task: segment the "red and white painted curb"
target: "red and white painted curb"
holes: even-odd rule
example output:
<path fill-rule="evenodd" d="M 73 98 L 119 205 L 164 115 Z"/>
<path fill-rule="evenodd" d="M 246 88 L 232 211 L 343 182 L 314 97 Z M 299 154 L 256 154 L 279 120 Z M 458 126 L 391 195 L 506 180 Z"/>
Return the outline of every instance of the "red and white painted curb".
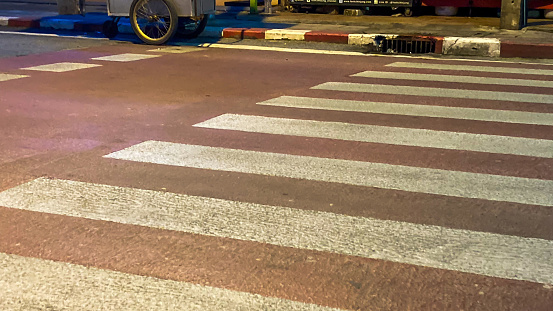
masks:
<path fill-rule="evenodd" d="M 435 54 L 463 56 L 504 57 L 537 58 L 546 58 L 553 59 L 553 44 L 533 44 L 505 41 L 494 38 L 421 36 L 408 36 L 402 35 L 401 38 L 424 39 L 435 42 Z M 246 28 L 218 27 L 211 27 L 207 26 L 200 37 L 247 39 L 280 40 L 306 41 L 358 45 L 378 45 L 382 39 L 392 40 L 401 36 L 392 34 L 363 34 L 339 32 L 290 29 Z M 91 22 L 80 19 L 30 17 L 0 17 L 0 26 L 88 31 L 102 31 L 102 23 L 98 20 Z M 121 33 L 134 33 L 129 24 L 121 23 L 118 28 Z"/>

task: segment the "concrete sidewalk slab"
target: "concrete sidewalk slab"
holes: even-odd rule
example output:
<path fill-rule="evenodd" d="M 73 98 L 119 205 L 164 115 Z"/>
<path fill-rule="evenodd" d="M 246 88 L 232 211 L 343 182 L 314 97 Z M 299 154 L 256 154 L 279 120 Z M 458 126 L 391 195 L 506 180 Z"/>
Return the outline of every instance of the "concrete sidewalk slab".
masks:
<path fill-rule="evenodd" d="M 505 31 L 498 28 L 500 18 L 468 18 L 458 17 L 424 16 L 410 18 L 383 16 L 352 16 L 316 14 L 300 14 L 283 11 L 268 15 L 259 14 L 253 15 L 242 9 L 218 7 L 218 13 L 211 17 L 201 37 L 221 38 L 276 40 L 291 40 L 359 45 L 365 45 L 371 47 L 382 46 L 383 42 L 391 42 L 395 40 L 429 42 L 433 44 L 435 54 L 466 56 L 538 58 L 553 58 L 553 21 L 546 20 L 530 21 L 531 26 L 519 31 Z M 0 2 L 0 27 L 15 27 L 81 31 L 88 32 L 101 32 L 103 23 L 110 19 L 99 1 L 91 3 L 98 12 L 82 15 L 59 15 L 51 11 L 52 6 L 38 14 L 36 10 L 6 9 L 6 3 Z M 124 33 L 134 33 L 127 19 L 122 19 L 119 24 L 119 32 Z"/>

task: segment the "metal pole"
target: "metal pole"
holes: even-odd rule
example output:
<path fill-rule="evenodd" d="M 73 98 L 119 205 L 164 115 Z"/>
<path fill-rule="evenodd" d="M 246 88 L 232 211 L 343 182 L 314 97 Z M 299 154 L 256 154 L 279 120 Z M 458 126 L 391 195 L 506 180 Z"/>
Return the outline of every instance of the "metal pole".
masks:
<path fill-rule="evenodd" d="M 258 13 L 257 4 L 257 0 L 250 0 L 250 14 L 256 14 Z"/>

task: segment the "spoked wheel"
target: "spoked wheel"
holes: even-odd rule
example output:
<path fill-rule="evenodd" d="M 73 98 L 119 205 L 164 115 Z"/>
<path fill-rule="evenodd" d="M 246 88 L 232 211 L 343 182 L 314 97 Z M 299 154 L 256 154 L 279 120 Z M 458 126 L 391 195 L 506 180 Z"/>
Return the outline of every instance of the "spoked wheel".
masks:
<path fill-rule="evenodd" d="M 208 15 L 203 15 L 198 18 L 184 17 L 179 17 L 179 26 L 177 32 L 177 34 L 179 37 L 188 39 L 195 38 L 204 30 L 208 21 Z"/>
<path fill-rule="evenodd" d="M 134 0 L 131 6 L 130 19 L 132 27 L 137 36 L 144 42 L 148 44 L 153 44 L 157 45 L 165 43 L 173 37 L 178 27 L 178 20 L 177 9 L 172 0 Z"/>

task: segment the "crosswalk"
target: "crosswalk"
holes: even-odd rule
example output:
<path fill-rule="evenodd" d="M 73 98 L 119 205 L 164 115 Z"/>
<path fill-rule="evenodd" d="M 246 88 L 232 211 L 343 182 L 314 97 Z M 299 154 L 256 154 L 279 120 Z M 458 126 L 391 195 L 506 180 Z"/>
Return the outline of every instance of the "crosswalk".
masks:
<path fill-rule="evenodd" d="M 12 209 L 174 232 L 256 243 L 286 249 L 373 260 L 414 267 L 509 281 L 510 288 L 538 283 L 540 290 L 550 291 L 553 287 L 553 239 L 528 236 L 518 236 L 350 215 L 326 211 L 314 206 L 302 209 L 272 204 L 264 204 L 66 179 L 51 179 L 42 177 L 0 192 L 0 205 Z M 336 184 L 380 191 L 393 190 L 407 195 L 424 194 L 444 198 L 444 202 L 462 202 L 473 205 L 489 202 L 523 207 L 535 213 L 546 213 L 553 205 L 553 180 L 445 169 L 277 152 L 163 141 L 147 140 L 104 155 L 103 159 L 135 165 L 143 163 L 168 167 L 200 169 L 209 172 L 231 172 L 251 176 L 320 183 L 320 187 Z M 393 62 L 380 70 L 352 73 L 350 82 L 329 81 L 312 87 L 308 92 L 332 91 L 334 98 L 285 95 L 260 102 L 255 106 L 276 111 L 282 107 L 322 113 L 338 111 L 356 114 L 377 114 L 458 120 L 518 126 L 553 127 L 553 113 L 544 112 L 457 107 L 445 104 L 452 98 L 470 101 L 553 104 L 553 85 L 547 76 L 553 75 L 553 70 L 492 66 L 472 66 L 426 62 Z M 21 256 L 0 253 L 0 274 L 7 276 L 0 279 L 0 310 L 15 310 L 28 303 L 42 308 L 68 308 L 144 310 L 328 310 L 351 309 L 351 305 L 314 299 L 298 299 L 280 294 L 278 290 L 267 294 L 208 286 Z M 226 113 L 195 124 L 194 129 L 223 134 L 238 132 L 248 139 L 254 135 L 265 135 L 266 139 L 277 141 L 284 136 L 338 141 L 348 144 L 369 143 L 377 146 L 407 146 L 433 152 L 473 153 L 536 161 L 550 161 L 553 156 L 553 137 L 543 139 L 418 128 L 400 127 L 298 118 L 288 109 L 280 117 Z M 345 92 L 399 95 L 397 102 L 363 101 L 339 98 Z M 128 55 L 98 58 L 107 61 L 125 61 L 151 58 L 148 56 Z M 419 97 L 438 105 L 401 103 L 401 98 Z M 515 92 L 485 89 L 496 85 L 517 87 Z M 386 84 L 393 80 L 425 84 L 416 86 Z M 456 83 L 446 87 L 433 87 L 433 83 Z M 493 73 L 493 77 L 471 76 L 475 72 L 483 74 Z M 424 69 L 426 73 L 412 73 L 412 69 Z M 359 82 L 363 78 L 374 79 L 365 83 Z M 401 71 L 387 72 L 386 67 Z M 53 288 L 42 284 L 57 284 Z"/>

